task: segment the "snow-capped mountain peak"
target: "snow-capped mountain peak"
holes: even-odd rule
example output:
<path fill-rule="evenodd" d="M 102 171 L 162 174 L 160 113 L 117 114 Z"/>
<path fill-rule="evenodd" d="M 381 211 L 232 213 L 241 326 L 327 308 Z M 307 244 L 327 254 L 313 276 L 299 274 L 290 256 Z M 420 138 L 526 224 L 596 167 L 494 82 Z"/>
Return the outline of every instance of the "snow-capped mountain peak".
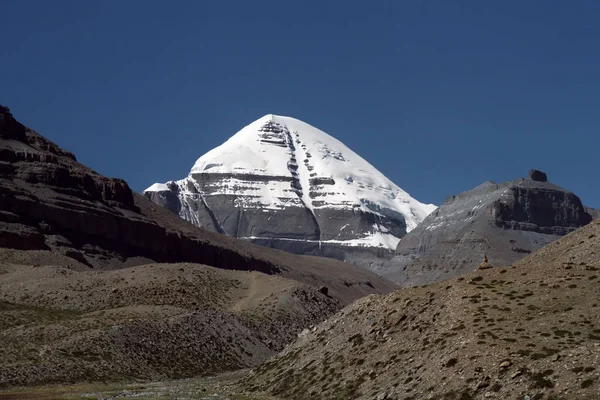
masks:
<path fill-rule="evenodd" d="M 181 204 L 177 213 L 194 223 L 202 225 L 200 213 L 210 213 L 216 229 L 222 229 L 225 233 L 254 240 L 300 240 L 351 246 L 379 247 L 394 250 L 402 235 L 416 227 L 436 206 L 419 203 L 365 160 L 338 140 L 313 126 L 294 118 L 268 114 L 243 128 L 220 146 L 201 156 L 196 162 L 187 178 L 167 185 L 169 192 L 175 183 Z M 144 192 L 154 201 L 166 203 L 165 185 L 154 184 Z"/>

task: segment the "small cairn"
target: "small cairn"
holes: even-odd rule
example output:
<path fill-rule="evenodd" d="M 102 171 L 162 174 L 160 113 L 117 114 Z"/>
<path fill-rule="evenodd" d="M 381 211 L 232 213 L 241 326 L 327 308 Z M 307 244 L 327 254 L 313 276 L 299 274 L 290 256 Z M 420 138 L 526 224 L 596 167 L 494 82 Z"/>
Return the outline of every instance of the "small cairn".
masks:
<path fill-rule="evenodd" d="M 484 256 L 483 260 L 479 266 L 478 269 L 488 269 L 492 268 L 488 261 L 487 254 L 484 254 Z"/>

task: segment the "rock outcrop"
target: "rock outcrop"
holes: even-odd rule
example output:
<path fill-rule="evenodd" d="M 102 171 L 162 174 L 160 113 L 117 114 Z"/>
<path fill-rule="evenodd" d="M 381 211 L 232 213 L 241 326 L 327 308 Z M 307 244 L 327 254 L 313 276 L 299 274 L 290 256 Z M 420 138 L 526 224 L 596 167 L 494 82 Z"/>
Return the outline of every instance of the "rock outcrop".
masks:
<path fill-rule="evenodd" d="M 25 250 L 48 250 L 65 255 L 94 268 L 116 268 L 138 264 L 150 260 L 158 262 L 190 262 L 228 269 L 255 270 L 271 274 L 275 273 L 315 285 L 325 285 L 344 302 L 375 291 L 392 289 L 393 285 L 368 272 L 346 264 L 324 259 L 297 257 L 281 252 L 256 246 L 246 242 L 196 228 L 165 209 L 156 205 L 131 190 L 124 180 L 105 177 L 77 162 L 76 157 L 17 121 L 6 107 L 0 107 L 0 246 Z M 339 277 L 327 278 L 334 270 Z"/>
<path fill-rule="evenodd" d="M 449 198 L 419 226 L 404 237 L 397 247 L 395 257 L 381 267 L 378 272 L 404 286 L 409 286 L 430 283 L 475 270 L 487 253 L 489 265 L 502 266 L 512 264 L 532 252 L 591 221 L 592 217 L 576 195 L 549 182 L 545 173 L 533 169 L 527 178 L 501 184 L 486 182 L 474 189 Z"/>
<path fill-rule="evenodd" d="M 528 175 L 529 179 L 536 181 L 543 182 L 547 182 L 547 174 L 541 171 L 533 169 L 531 169 Z"/>

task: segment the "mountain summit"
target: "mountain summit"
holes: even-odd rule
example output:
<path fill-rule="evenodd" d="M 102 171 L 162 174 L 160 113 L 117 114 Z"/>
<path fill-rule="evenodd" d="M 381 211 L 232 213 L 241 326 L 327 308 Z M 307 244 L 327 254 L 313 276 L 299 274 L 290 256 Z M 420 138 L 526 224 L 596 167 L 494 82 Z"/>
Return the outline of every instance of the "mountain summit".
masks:
<path fill-rule="evenodd" d="M 194 224 L 239 238 L 244 238 L 260 244 L 302 254 L 316 254 L 356 261 L 356 248 L 381 255 L 395 248 L 400 238 L 417 226 L 436 206 L 419 203 L 370 164 L 338 140 L 318 129 L 297 119 L 269 114 L 244 127 L 223 144 L 205 154 L 197 160 L 187 178 L 162 184 L 154 184 L 144 192 L 149 199 L 168 208 Z"/>

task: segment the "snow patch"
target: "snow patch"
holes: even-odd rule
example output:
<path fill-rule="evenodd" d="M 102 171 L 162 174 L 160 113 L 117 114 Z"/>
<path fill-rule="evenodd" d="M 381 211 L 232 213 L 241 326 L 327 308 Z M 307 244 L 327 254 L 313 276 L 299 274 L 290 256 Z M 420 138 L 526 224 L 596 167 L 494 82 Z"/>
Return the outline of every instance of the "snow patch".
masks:
<path fill-rule="evenodd" d="M 157 192 L 168 191 L 170 190 L 168 186 L 166 184 L 162 183 L 155 183 L 143 191 L 146 192 Z"/>

